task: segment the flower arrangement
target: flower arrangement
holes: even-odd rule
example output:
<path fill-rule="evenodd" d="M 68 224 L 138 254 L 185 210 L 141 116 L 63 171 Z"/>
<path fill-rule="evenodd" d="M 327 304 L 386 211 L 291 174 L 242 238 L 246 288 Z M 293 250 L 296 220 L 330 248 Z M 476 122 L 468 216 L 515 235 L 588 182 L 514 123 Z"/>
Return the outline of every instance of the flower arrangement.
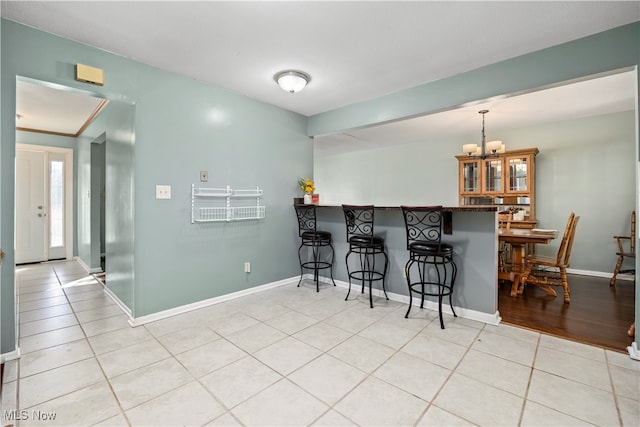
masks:
<path fill-rule="evenodd" d="M 313 180 L 308 178 L 299 178 L 298 183 L 299 187 L 307 194 L 312 194 L 315 190 L 315 186 Z"/>

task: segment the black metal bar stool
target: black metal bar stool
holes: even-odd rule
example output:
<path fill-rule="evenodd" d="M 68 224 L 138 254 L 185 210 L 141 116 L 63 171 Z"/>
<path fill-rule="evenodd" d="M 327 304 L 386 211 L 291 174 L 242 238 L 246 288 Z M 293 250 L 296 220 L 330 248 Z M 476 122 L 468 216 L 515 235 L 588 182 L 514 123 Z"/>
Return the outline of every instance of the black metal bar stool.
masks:
<path fill-rule="evenodd" d="M 457 272 L 457 267 L 453 258 L 453 245 L 441 242 L 443 217 L 442 206 L 429 206 L 417 207 L 401 206 L 406 226 L 407 246 L 410 257 L 405 266 L 405 273 L 409 289 L 409 305 L 405 318 L 407 318 L 411 310 L 413 293 L 421 294 L 421 303 L 420 308 L 424 308 L 424 302 L 425 296 L 438 296 L 438 309 L 441 328 L 445 329 L 442 312 L 442 301 L 445 296 L 449 296 L 449 303 L 454 316 L 457 317 L 451 301 Z M 418 281 L 412 281 L 410 271 L 415 264 L 418 272 Z"/>
<path fill-rule="evenodd" d="M 374 205 L 359 206 L 351 205 L 342 205 L 346 223 L 347 235 L 347 241 L 350 246 L 345 258 L 349 281 L 349 290 L 346 299 L 347 301 L 351 290 L 351 285 L 352 279 L 362 281 L 362 293 L 364 293 L 364 286 L 367 281 L 369 286 L 370 306 L 373 309 L 373 300 L 371 290 L 373 281 L 381 281 L 383 291 L 387 300 L 388 298 L 385 287 L 385 280 L 389 262 L 385 249 L 385 242 L 383 238 L 378 236 L 373 236 L 374 220 Z M 359 254 L 359 262 L 358 269 L 353 271 L 349 270 L 349 257 L 353 253 Z M 382 271 L 376 271 L 376 256 L 381 254 L 384 258 L 384 267 Z"/>
<path fill-rule="evenodd" d="M 316 216 L 315 205 L 294 205 L 298 221 L 299 236 L 301 237 L 301 245 L 299 246 L 298 253 L 301 270 L 301 276 L 297 286 L 299 287 L 302 281 L 304 269 L 312 269 L 316 285 L 317 293 L 319 290 L 319 270 L 325 269 L 329 269 L 331 280 L 335 286 L 332 270 L 334 255 L 334 250 L 332 244 L 332 236 L 330 232 L 316 230 Z M 303 247 L 310 247 L 312 250 L 312 259 L 308 261 L 303 262 L 301 252 Z M 321 248 L 327 247 L 331 250 L 326 259 L 321 258 Z"/>

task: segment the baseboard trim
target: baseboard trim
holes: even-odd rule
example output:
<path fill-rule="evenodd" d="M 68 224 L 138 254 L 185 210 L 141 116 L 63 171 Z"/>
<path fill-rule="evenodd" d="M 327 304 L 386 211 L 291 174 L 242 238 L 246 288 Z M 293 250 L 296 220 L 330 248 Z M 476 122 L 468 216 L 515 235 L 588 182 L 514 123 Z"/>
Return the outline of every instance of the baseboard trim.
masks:
<path fill-rule="evenodd" d="M 129 319 L 129 323 L 133 328 L 144 324 L 163 319 L 213 305 L 271 289 L 285 285 L 299 280 L 299 276 L 269 283 L 251 288 L 192 303 L 147 315 Z"/>
<path fill-rule="evenodd" d="M 0 363 L 4 363 L 8 362 L 12 360 L 19 359 L 21 355 L 19 346 L 16 348 L 17 349 L 10 352 L 0 354 Z"/>
<path fill-rule="evenodd" d="M 91 274 L 95 273 L 99 273 L 102 272 L 102 268 L 90 268 L 80 257 L 76 256 L 75 255 L 74 260 L 80 264 L 82 268 L 86 271 Z"/>
<path fill-rule="evenodd" d="M 605 272 L 595 271 L 576 269 L 567 269 L 567 273 L 570 274 L 589 276 L 612 279 L 613 274 L 612 272 Z M 628 280 L 632 281 L 636 278 L 634 275 L 626 274 L 618 274 L 616 280 Z"/>
<path fill-rule="evenodd" d="M 129 321 L 133 318 L 131 309 L 123 303 L 117 295 L 110 289 L 102 283 L 96 279 L 96 281 L 102 285 L 105 292 L 114 302 L 124 313 L 126 315 L 129 317 Z"/>
<path fill-rule="evenodd" d="M 631 346 L 628 346 L 627 349 L 629 355 L 632 359 L 640 361 L 640 349 L 638 346 L 638 342 L 634 341 Z"/>
<path fill-rule="evenodd" d="M 133 318 L 131 309 L 124 304 L 111 289 L 110 289 L 103 283 L 96 279 L 96 281 L 102 285 L 104 291 L 114 302 L 123 312 L 126 315 L 131 319 Z M 101 273 L 102 269 L 101 268 L 95 269 L 91 269 L 86 265 L 82 259 L 76 256 L 74 259 L 79 264 L 90 274 Z"/>
<path fill-rule="evenodd" d="M 458 316 L 466 319 L 473 320 L 492 325 L 497 325 L 502 321 L 498 310 L 493 314 L 481 312 L 460 307 L 454 306 L 455 311 Z M 409 296 L 391 292 L 387 292 L 389 299 L 393 301 L 409 304 Z M 438 306 L 437 302 L 425 300 L 424 308 L 437 312 Z M 338 280 L 334 280 L 337 287 L 338 286 L 346 289 L 350 288 L 348 282 Z M 384 298 L 384 294 L 382 290 L 378 289 L 372 289 L 373 296 Z M 443 312 L 448 314 L 453 315 L 450 306 L 444 303 L 442 308 Z M 333 284 L 330 278 L 320 277 L 320 282 L 327 284 Z M 419 306 L 421 301 L 417 298 L 413 298 L 413 306 Z M 303 279 L 313 280 L 313 275 L 309 274 L 304 274 Z"/>

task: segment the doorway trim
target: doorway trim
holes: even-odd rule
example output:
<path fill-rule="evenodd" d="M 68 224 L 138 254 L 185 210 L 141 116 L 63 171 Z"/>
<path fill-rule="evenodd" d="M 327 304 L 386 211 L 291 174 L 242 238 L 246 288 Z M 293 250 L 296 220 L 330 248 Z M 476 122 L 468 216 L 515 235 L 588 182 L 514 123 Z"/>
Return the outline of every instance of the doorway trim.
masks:
<path fill-rule="evenodd" d="M 55 153 L 64 154 L 66 167 L 65 170 L 65 259 L 69 260 L 73 259 L 74 247 L 74 216 L 73 201 L 75 196 L 74 191 L 74 150 L 70 148 L 66 148 L 50 146 L 36 145 L 21 143 L 16 143 L 16 150 L 43 151 L 49 153 Z"/>

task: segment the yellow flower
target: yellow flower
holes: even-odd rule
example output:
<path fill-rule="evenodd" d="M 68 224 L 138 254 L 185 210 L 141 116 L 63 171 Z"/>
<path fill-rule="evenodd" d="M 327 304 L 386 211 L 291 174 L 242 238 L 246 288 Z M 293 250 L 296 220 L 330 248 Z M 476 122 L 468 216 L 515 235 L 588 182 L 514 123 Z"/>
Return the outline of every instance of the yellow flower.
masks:
<path fill-rule="evenodd" d="M 315 190 L 315 186 L 313 180 L 308 178 L 301 178 L 298 180 L 298 184 L 302 191 L 303 191 L 308 194 L 312 194 Z"/>

